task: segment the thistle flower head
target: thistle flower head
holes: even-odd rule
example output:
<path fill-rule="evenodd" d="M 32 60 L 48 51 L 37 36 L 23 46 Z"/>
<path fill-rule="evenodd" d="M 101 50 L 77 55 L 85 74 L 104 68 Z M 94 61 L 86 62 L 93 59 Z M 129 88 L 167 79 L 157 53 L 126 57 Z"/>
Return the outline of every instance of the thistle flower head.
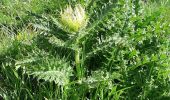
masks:
<path fill-rule="evenodd" d="M 65 8 L 67 9 L 63 9 L 65 10 L 60 12 L 61 22 L 65 27 L 71 31 L 76 32 L 80 31 L 79 30 L 87 25 L 87 17 L 85 11 L 85 9 L 79 4 L 77 4 L 74 9 L 69 5 Z"/>

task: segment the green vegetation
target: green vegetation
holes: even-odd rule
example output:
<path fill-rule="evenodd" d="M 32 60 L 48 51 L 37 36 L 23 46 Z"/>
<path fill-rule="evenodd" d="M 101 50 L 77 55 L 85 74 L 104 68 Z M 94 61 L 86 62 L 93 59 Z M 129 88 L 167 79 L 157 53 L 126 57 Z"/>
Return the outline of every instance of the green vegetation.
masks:
<path fill-rule="evenodd" d="M 169 0 L 0 0 L 0 99 L 9 100 L 170 100 L 170 57 L 169 53 L 170 49 L 170 18 L 170 4 Z"/>

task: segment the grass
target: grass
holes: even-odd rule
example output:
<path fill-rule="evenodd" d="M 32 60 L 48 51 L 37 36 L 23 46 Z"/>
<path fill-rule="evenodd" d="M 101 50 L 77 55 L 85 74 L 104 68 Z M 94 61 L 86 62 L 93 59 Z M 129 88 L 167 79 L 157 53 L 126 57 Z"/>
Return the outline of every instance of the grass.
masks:
<path fill-rule="evenodd" d="M 169 12 L 170 4 L 168 0 L 148 0 L 147 2 L 143 2 L 143 0 L 88 0 L 87 1 L 81 0 L 56 0 L 32 0 L 28 1 L 12 0 L 1 0 L 0 3 L 0 82 L 0 99 L 9 100 L 81 100 L 137 100 L 170 100 L 170 91 L 169 42 L 170 27 Z M 69 10 L 76 10 L 74 11 L 67 11 Z"/>

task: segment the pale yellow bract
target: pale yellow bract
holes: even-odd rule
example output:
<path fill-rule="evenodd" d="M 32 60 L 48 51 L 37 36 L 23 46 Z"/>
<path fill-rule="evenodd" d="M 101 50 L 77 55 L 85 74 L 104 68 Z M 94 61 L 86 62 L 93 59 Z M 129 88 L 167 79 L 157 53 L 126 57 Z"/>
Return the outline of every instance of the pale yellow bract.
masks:
<path fill-rule="evenodd" d="M 65 10 L 60 12 L 61 22 L 63 25 L 64 26 L 71 31 L 76 32 L 77 32 L 81 29 L 87 25 L 87 17 L 85 11 L 85 9 L 81 6 L 83 5 L 77 4 L 74 9 L 70 6 L 72 5 L 68 5 Z"/>

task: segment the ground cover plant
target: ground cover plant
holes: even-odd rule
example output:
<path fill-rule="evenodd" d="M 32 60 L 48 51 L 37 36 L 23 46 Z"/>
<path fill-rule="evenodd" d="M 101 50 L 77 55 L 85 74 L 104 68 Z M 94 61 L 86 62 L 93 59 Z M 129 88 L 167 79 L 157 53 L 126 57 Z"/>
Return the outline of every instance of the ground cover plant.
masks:
<path fill-rule="evenodd" d="M 1 0 L 0 3 L 0 99 L 9 100 L 170 100 L 170 83 L 169 44 L 170 22 L 169 18 L 170 4 L 169 0 L 24 0 Z"/>

